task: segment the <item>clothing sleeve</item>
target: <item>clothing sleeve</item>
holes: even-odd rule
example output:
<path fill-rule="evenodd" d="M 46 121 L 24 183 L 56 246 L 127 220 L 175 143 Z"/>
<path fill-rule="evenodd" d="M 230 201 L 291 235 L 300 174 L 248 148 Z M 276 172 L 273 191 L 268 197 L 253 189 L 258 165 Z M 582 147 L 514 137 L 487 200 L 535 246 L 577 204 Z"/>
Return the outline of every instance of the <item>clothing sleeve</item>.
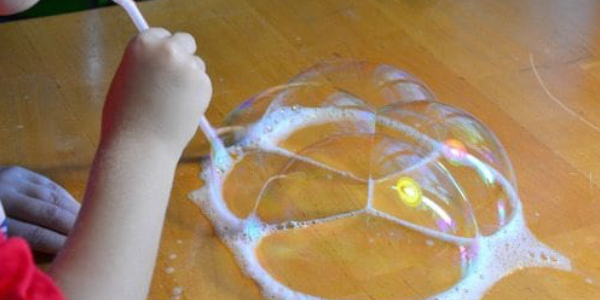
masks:
<path fill-rule="evenodd" d="M 54 284 L 50 277 L 37 268 L 32 257 L 31 251 L 26 241 L 20 238 L 13 238 L 7 239 L 3 229 L 0 233 L 0 299 L 7 300 L 65 300 L 60 291 Z M 0 203 L 0 224 L 6 224 L 4 213 Z"/>

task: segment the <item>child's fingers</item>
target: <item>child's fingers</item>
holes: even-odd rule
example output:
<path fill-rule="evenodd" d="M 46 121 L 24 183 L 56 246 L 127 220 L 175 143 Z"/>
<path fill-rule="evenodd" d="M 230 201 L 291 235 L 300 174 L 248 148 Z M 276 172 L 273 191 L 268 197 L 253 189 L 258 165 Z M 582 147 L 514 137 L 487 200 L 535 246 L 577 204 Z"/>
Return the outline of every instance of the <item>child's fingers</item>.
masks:
<path fill-rule="evenodd" d="M 70 212 L 52 203 L 45 202 L 41 200 L 30 197 L 23 194 L 18 194 L 14 195 L 10 195 L 12 201 L 8 201 L 5 196 L 3 202 L 7 215 L 25 222 L 45 227 L 58 232 L 66 234 L 73 228 L 76 218 L 76 214 Z"/>
<path fill-rule="evenodd" d="M 27 183 L 18 189 L 23 194 L 41 201 L 53 204 L 75 215 L 77 215 L 80 209 L 80 204 L 65 190 L 61 187 L 56 184 L 48 186 L 46 186 L 35 184 Z"/>
<path fill-rule="evenodd" d="M 197 49 L 195 40 L 194 39 L 190 34 L 186 33 L 179 32 L 174 34 L 174 35 L 170 37 L 171 42 L 175 44 L 178 47 L 187 53 L 191 54 L 195 53 L 196 49 Z"/>
<path fill-rule="evenodd" d="M 51 254 L 57 253 L 63 246 L 66 240 L 66 236 L 45 228 L 10 218 L 8 218 L 8 230 L 9 236 L 19 236 L 27 240 L 31 247 L 33 249 L 40 252 Z"/>
<path fill-rule="evenodd" d="M 51 180 L 44 176 L 22 167 L 16 166 L 10 166 L 12 167 L 7 167 L 2 169 L 10 173 L 14 177 L 18 177 L 35 183 L 44 185 L 48 184 L 52 181 Z"/>
<path fill-rule="evenodd" d="M 70 193 L 50 179 L 42 175 L 20 167 L 19 171 L 26 180 L 21 183 L 17 189 L 20 190 L 27 195 L 44 201 L 53 203 L 75 214 L 79 212 L 80 205 L 71 195 Z"/>

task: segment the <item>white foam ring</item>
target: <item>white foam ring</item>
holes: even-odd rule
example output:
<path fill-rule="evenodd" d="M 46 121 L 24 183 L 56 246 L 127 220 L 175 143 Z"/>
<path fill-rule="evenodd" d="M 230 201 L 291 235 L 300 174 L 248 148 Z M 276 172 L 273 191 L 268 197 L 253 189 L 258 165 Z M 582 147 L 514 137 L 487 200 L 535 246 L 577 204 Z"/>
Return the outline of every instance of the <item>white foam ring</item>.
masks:
<path fill-rule="evenodd" d="M 201 176 L 205 183 L 204 187 L 191 194 L 192 200 L 200 206 L 206 216 L 210 219 L 218 234 L 232 251 L 241 269 L 261 287 L 264 296 L 269 299 L 290 300 L 319 300 L 323 298 L 293 290 L 278 281 L 261 266 L 255 253 L 262 239 L 275 232 L 297 228 L 302 228 L 364 214 L 380 217 L 435 239 L 453 243 L 458 246 L 473 245 L 476 240 L 477 253 L 469 265 L 469 269 L 457 284 L 443 292 L 425 299 L 428 300 L 474 300 L 481 299 L 485 293 L 501 279 L 519 269 L 530 267 L 549 267 L 567 271 L 572 269 L 570 260 L 537 240 L 526 225 L 520 200 L 513 187 L 505 177 L 491 166 L 470 155 L 466 160 L 487 166 L 509 197 L 510 205 L 514 208 L 505 225 L 491 235 L 472 238 L 459 237 L 420 226 L 397 218 L 372 208 L 370 198 L 365 208 L 355 211 L 307 221 L 290 221 L 279 224 L 268 224 L 260 220 L 254 212 L 245 219 L 238 218 L 228 209 L 222 193 L 222 185 L 228 174 L 239 160 L 244 157 L 243 149 L 256 149 L 303 161 L 339 174 L 348 177 L 363 181 L 346 172 L 340 171 L 308 158 L 290 152 L 277 146 L 278 142 L 286 138 L 296 130 L 303 127 L 331 122 L 356 119 L 364 116 L 365 111 L 355 109 L 334 107 L 318 108 L 281 107 L 265 116 L 249 128 L 247 135 L 239 144 L 227 150 L 237 153 L 237 161 L 226 161 L 217 166 L 208 161 L 204 162 Z M 439 158 L 443 144 L 404 124 L 378 116 L 377 121 L 394 127 L 434 150 L 429 155 L 410 168 L 417 168 Z M 368 180 L 370 191 L 373 184 L 372 180 Z"/>

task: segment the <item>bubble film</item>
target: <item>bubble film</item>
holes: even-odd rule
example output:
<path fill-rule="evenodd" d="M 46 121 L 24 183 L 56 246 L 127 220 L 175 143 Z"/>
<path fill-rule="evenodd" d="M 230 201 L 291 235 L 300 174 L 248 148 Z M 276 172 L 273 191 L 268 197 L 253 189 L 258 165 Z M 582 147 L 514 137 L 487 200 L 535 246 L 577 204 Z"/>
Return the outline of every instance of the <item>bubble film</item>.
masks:
<path fill-rule="evenodd" d="M 234 254 L 242 269 L 261 286 L 265 297 L 273 299 L 477 299 L 497 281 L 517 268 L 528 266 L 548 266 L 569 270 L 570 261 L 537 241 L 525 227 L 512 167 L 504 149 L 494 134 L 473 116 L 457 108 L 437 102 L 427 87 L 413 76 L 392 66 L 355 62 L 318 65 L 293 78 L 288 84 L 272 88 L 246 101 L 227 117 L 221 132 L 230 146 L 225 153 L 215 154 L 223 161 L 207 161 L 203 167 L 204 188 L 192 195 Z M 497 244 L 505 245 L 505 252 L 515 254 L 502 256 Z M 552 260 L 530 259 L 543 254 Z"/>

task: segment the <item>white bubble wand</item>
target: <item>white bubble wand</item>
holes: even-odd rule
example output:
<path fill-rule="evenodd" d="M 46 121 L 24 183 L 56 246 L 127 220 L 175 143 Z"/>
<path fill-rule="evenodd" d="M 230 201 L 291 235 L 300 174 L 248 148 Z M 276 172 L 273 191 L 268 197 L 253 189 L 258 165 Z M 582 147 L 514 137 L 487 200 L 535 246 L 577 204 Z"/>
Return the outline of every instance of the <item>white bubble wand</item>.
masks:
<path fill-rule="evenodd" d="M 212 127 L 204 115 L 201 116 L 199 123 L 199 127 L 207 138 L 213 148 L 213 153 L 218 157 L 213 157 L 216 159 L 227 159 L 226 151 L 224 145 L 218 136 L 216 132 Z M 139 31 L 141 32 L 149 29 L 149 26 L 145 19 L 138 8 L 136 4 L 133 0 L 112 0 L 124 9 L 127 13 Z"/>

